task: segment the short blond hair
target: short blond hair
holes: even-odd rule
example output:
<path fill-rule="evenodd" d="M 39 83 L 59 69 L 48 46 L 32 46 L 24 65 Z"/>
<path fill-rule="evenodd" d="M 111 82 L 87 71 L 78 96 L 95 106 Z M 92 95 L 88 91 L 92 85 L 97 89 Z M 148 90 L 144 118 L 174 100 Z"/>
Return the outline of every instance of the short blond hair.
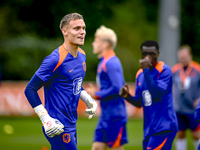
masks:
<path fill-rule="evenodd" d="M 115 32 L 111 29 L 106 27 L 103 25 L 101 25 L 100 28 L 97 29 L 95 33 L 95 37 L 97 37 L 97 36 L 108 42 L 113 50 L 114 50 L 115 46 L 116 48 L 117 40 L 117 36 Z"/>
<path fill-rule="evenodd" d="M 83 19 L 83 16 L 77 13 L 72 13 L 65 15 L 62 19 L 60 23 L 60 30 L 62 30 L 64 26 L 68 25 L 71 20 Z"/>

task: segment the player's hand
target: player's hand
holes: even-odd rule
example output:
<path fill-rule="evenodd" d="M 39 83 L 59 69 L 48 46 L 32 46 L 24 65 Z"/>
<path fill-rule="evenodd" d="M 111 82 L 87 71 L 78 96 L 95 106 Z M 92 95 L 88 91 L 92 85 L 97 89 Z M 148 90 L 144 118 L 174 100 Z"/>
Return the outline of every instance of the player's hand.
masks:
<path fill-rule="evenodd" d="M 97 109 L 97 104 L 95 100 L 91 98 L 89 101 L 91 101 L 87 103 L 89 104 L 86 103 L 86 104 L 89 109 L 87 109 L 85 110 L 85 114 L 89 115 L 89 117 L 87 118 L 91 119 L 94 115 Z"/>
<path fill-rule="evenodd" d="M 128 98 L 127 97 L 129 93 L 129 88 L 127 84 L 126 84 L 120 89 L 119 94 L 120 96 L 124 98 Z"/>
<path fill-rule="evenodd" d="M 97 104 L 95 100 L 84 90 L 82 90 L 80 95 L 80 99 L 83 100 L 88 108 L 88 109 L 85 110 L 85 114 L 89 115 L 89 119 L 91 119 L 94 115 L 97 109 Z"/>
<path fill-rule="evenodd" d="M 45 133 L 48 135 L 46 136 L 52 137 L 56 135 L 60 135 L 64 130 L 63 131 L 64 126 L 59 120 L 52 118 L 48 115 L 48 117 L 47 115 L 45 119 L 44 117 L 42 121 L 44 127 Z"/>
<path fill-rule="evenodd" d="M 144 59 L 140 59 L 139 62 L 142 69 L 149 68 L 152 66 L 151 60 L 150 60 L 148 56 L 147 55 Z"/>
<path fill-rule="evenodd" d="M 86 89 L 87 93 L 92 97 L 94 98 L 95 97 L 96 87 L 91 83 L 89 83 L 87 88 Z"/>
<path fill-rule="evenodd" d="M 63 131 L 64 133 L 63 127 L 64 129 L 64 126 L 60 121 L 49 116 L 48 112 L 47 111 L 43 106 L 41 103 L 40 105 L 39 105 L 35 107 L 34 108 L 35 111 L 42 122 L 44 126 L 45 134 L 46 132 L 47 136 L 52 137 L 56 135 L 60 135 Z"/>

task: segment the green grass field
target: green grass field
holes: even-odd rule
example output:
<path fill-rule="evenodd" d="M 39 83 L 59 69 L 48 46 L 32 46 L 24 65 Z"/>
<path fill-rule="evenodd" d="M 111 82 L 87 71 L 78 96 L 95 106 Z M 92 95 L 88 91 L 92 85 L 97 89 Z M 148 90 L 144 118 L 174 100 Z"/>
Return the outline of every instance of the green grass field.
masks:
<path fill-rule="evenodd" d="M 0 117 L 0 150 L 42 150 L 42 146 L 43 150 L 47 150 L 46 147 L 50 150 L 50 146 L 48 142 L 44 136 L 42 132 L 40 119 L 36 117 Z M 93 139 L 93 133 L 98 119 L 96 118 L 89 120 L 86 118 L 79 118 L 77 124 L 78 147 L 79 150 L 90 150 L 91 148 L 92 143 Z M 142 119 L 129 119 L 127 127 L 128 133 L 129 143 L 125 145 L 125 150 L 142 150 L 142 145 L 143 133 L 142 129 L 143 127 L 143 123 Z M 12 129 L 9 130 L 9 126 L 8 129 L 7 133 L 6 133 L 4 129 L 6 124 L 10 125 L 13 127 L 13 133 L 9 134 L 8 133 L 12 131 Z M 188 141 L 188 149 L 191 150 L 193 149 L 191 138 L 189 138 Z M 189 131 L 188 133 L 188 137 L 190 137 Z M 173 150 L 175 150 L 174 145 L 173 146 Z"/>

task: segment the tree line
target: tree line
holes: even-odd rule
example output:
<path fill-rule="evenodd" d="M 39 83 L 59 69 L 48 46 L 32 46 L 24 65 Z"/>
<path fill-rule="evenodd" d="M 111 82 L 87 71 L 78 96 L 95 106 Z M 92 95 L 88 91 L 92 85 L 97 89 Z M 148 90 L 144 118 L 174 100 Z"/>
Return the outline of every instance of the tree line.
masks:
<path fill-rule="evenodd" d="M 145 40 L 150 39 L 157 40 L 158 30 L 158 22 L 159 0 L 108 0 L 77 0 L 69 1 L 55 0 L 57 1 L 50 0 L 46 1 L 34 0 L 25 1 L 21 0 L 1 0 L 0 5 L 0 14 L 1 18 L 0 23 L 0 60 L 2 79 L 5 80 L 29 80 L 41 64 L 43 59 L 64 42 L 63 40 L 61 32 L 59 28 L 60 21 L 64 15 L 73 12 L 77 12 L 83 15 L 86 25 L 86 34 L 85 45 L 81 47 L 86 52 L 87 58 L 87 69 L 85 81 L 94 81 L 95 79 L 98 60 L 96 55 L 92 54 L 92 43 L 94 38 L 94 34 L 97 28 L 103 25 L 113 29 L 116 33 L 118 38 L 118 43 L 115 51 L 122 63 L 124 69 L 124 73 L 126 81 L 134 81 L 136 72 L 139 68 L 138 59 L 141 57 L 139 48 L 141 43 Z M 196 60 L 200 56 L 200 52 L 198 50 L 200 47 L 199 41 L 200 37 L 199 9 L 200 3 L 198 0 L 188 1 L 190 0 L 181 0 L 181 44 L 188 44 L 192 47 Z"/>

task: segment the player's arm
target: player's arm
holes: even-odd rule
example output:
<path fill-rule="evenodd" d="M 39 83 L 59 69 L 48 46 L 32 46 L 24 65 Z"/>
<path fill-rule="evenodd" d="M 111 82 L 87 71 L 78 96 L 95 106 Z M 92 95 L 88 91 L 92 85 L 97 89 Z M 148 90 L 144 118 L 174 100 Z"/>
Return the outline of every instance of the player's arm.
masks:
<path fill-rule="evenodd" d="M 98 91 L 95 92 L 95 97 L 99 98 L 100 99 L 106 98 L 106 97 L 114 95 L 118 95 L 120 89 L 121 81 L 123 80 L 123 76 L 122 76 L 120 71 L 119 70 L 119 66 L 114 62 L 110 62 L 106 63 L 106 72 L 109 79 L 110 85 L 108 88 Z"/>
<path fill-rule="evenodd" d="M 25 90 L 25 94 L 30 104 L 35 111 L 42 122 L 44 126 L 45 132 L 49 137 L 53 137 L 54 135 L 58 135 L 64 131 L 63 128 L 65 127 L 57 119 L 51 118 L 46 110 L 42 104 L 38 94 L 37 91 L 46 83 L 41 79 L 36 75 L 35 74 L 29 82 Z"/>
<path fill-rule="evenodd" d="M 165 90 L 166 91 L 171 79 L 172 79 L 172 74 L 170 70 L 164 70 L 160 73 L 159 77 L 155 80 L 152 76 L 149 68 L 144 68 L 146 69 L 143 69 L 144 76 L 146 83 L 148 89 L 151 94 L 152 98 L 157 100 L 161 99 L 164 94 Z"/>
<path fill-rule="evenodd" d="M 91 119 L 94 115 L 97 109 L 97 104 L 95 100 L 82 88 L 81 95 L 80 93 L 80 98 L 84 103 L 85 101 L 86 106 L 90 109 L 86 109 L 85 111 L 85 114 L 89 115 L 89 119 Z"/>
<path fill-rule="evenodd" d="M 142 108 L 142 103 L 141 99 L 138 95 L 137 92 L 138 94 L 138 89 L 136 86 L 136 90 L 135 94 L 136 92 L 135 96 L 132 96 L 129 92 L 129 88 L 127 84 L 126 84 L 120 89 L 119 94 L 120 96 L 124 98 L 130 103 L 135 106 L 140 108 L 141 106 Z"/>

